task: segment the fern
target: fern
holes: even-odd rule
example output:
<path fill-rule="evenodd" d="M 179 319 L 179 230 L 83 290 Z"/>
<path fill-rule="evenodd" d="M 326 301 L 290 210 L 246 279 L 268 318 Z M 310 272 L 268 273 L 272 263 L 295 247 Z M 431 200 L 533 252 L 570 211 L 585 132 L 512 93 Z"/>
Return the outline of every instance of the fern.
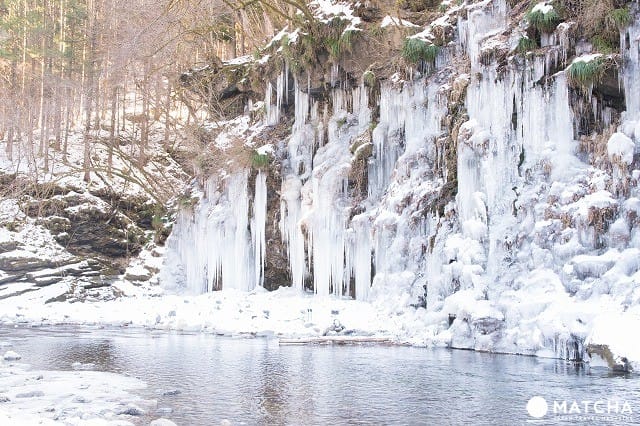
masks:
<path fill-rule="evenodd" d="M 615 48 L 609 40 L 602 36 L 598 35 L 591 38 L 591 42 L 594 50 L 601 53 L 605 54 L 609 54 L 614 53 Z"/>
<path fill-rule="evenodd" d="M 608 25 L 615 28 L 619 30 L 627 27 L 632 23 L 632 18 L 627 8 L 618 8 L 610 11 L 607 15 L 606 20 Z"/>
<path fill-rule="evenodd" d="M 599 81 L 600 81 L 605 72 L 607 67 L 607 63 L 603 57 L 600 56 L 589 61 L 574 61 L 567 70 L 567 76 L 571 85 L 584 88 L 588 88 Z"/>
<path fill-rule="evenodd" d="M 370 70 L 367 70 L 363 75 L 363 81 L 364 85 L 368 87 L 372 87 L 375 86 L 376 81 L 376 77 L 374 73 Z"/>
<path fill-rule="evenodd" d="M 266 154 L 261 154 L 257 152 L 254 152 L 252 158 L 252 166 L 257 169 L 263 169 L 267 167 L 269 163 L 269 156 Z"/>
<path fill-rule="evenodd" d="M 429 63 L 434 63 L 439 51 L 439 47 L 417 38 L 407 38 L 404 42 L 401 54 L 405 60 L 411 63 L 416 64 L 422 61 Z"/>
<path fill-rule="evenodd" d="M 537 44 L 536 40 L 528 37 L 524 36 L 519 39 L 518 44 L 515 50 L 519 53 L 525 53 L 535 49 L 538 47 Z"/>
<path fill-rule="evenodd" d="M 540 31 L 546 33 L 553 32 L 561 20 L 560 16 L 553 8 L 545 13 L 541 10 L 537 10 L 535 9 L 527 13 L 526 18 L 529 23 L 534 27 Z"/>

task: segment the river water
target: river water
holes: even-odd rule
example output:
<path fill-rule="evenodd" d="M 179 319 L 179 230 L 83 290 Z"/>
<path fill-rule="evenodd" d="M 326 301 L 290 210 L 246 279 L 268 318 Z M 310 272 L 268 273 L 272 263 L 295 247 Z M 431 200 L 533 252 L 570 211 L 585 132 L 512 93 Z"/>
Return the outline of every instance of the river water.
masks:
<path fill-rule="evenodd" d="M 53 328 L 22 328 L 18 329 L 0 329 L 0 340 L 7 341 L 36 369 L 71 370 L 74 363 L 93 364 L 93 369 L 133 376 L 147 382 L 147 388 L 135 392 L 146 398 L 158 400 L 156 416 L 168 418 L 180 425 L 247 424 L 273 425 L 396 424 L 446 425 L 451 424 L 487 425 L 544 424 L 640 424 L 640 377 L 634 374 L 620 375 L 561 361 L 519 356 L 397 346 L 280 346 L 277 339 L 224 337 L 205 334 L 184 334 L 121 329 Z M 529 415 L 526 403 L 534 396 L 543 396 L 549 407 L 546 415 L 539 421 Z M 604 401 L 604 413 L 595 413 L 592 406 L 585 408 L 584 401 Z M 553 410 L 554 402 L 560 407 L 567 401 L 567 413 L 560 408 Z M 573 401 L 579 405 L 580 411 L 569 412 Z M 615 408 L 617 402 L 619 409 L 607 412 L 607 402 Z M 625 402 L 631 410 L 622 412 Z"/>

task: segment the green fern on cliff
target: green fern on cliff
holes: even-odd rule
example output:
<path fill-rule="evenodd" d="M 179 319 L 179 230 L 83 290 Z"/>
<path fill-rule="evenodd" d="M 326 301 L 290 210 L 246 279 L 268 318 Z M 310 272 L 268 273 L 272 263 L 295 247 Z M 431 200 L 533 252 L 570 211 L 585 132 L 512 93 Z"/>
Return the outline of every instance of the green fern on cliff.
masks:
<path fill-rule="evenodd" d="M 417 38 L 407 38 L 404 42 L 401 53 L 402 57 L 407 61 L 414 64 L 424 61 L 428 63 L 434 63 L 439 51 L 439 47 Z"/>

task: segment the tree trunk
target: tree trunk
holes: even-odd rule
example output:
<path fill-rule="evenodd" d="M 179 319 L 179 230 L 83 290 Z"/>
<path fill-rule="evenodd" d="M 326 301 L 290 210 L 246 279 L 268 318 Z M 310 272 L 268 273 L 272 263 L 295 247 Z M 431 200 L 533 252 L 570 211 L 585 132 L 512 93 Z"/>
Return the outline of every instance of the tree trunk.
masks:
<path fill-rule="evenodd" d="M 111 102 L 111 114 L 110 131 L 108 151 L 108 176 L 112 178 L 113 156 L 113 151 L 116 144 L 115 131 L 116 133 L 116 119 L 118 112 L 118 107 L 117 103 L 118 97 L 118 90 L 117 86 L 112 87 Z"/>
<path fill-rule="evenodd" d="M 84 174 L 83 180 L 89 183 L 91 175 L 90 171 L 91 167 L 90 149 L 91 145 L 91 125 L 92 105 L 94 101 L 95 79 L 95 56 L 97 40 L 95 28 L 96 22 L 96 6 L 93 0 L 89 0 L 88 5 L 88 12 L 87 33 L 89 40 L 89 48 L 85 49 L 86 55 L 86 65 L 85 69 L 86 81 L 84 85 L 86 90 L 85 97 L 84 112 L 85 116 L 83 168 Z"/>

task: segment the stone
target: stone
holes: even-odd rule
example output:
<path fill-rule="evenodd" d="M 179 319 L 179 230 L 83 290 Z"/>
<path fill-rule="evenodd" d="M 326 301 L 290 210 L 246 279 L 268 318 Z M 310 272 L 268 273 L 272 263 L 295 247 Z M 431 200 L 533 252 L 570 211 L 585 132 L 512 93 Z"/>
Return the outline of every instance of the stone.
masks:
<path fill-rule="evenodd" d="M 145 411 L 138 407 L 132 404 L 128 404 L 127 406 L 118 411 L 118 414 L 124 415 L 137 416 L 141 416 L 145 414 Z"/>
<path fill-rule="evenodd" d="M 609 368 L 615 372 L 627 373 L 633 371 L 627 358 L 623 356 L 621 357 L 615 355 L 610 349 L 608 345 L 600 344 L 590 344 L 586 346 L 586 351 L 590 358 L 596 355 L 603 359 L 607 364 Z"/>

